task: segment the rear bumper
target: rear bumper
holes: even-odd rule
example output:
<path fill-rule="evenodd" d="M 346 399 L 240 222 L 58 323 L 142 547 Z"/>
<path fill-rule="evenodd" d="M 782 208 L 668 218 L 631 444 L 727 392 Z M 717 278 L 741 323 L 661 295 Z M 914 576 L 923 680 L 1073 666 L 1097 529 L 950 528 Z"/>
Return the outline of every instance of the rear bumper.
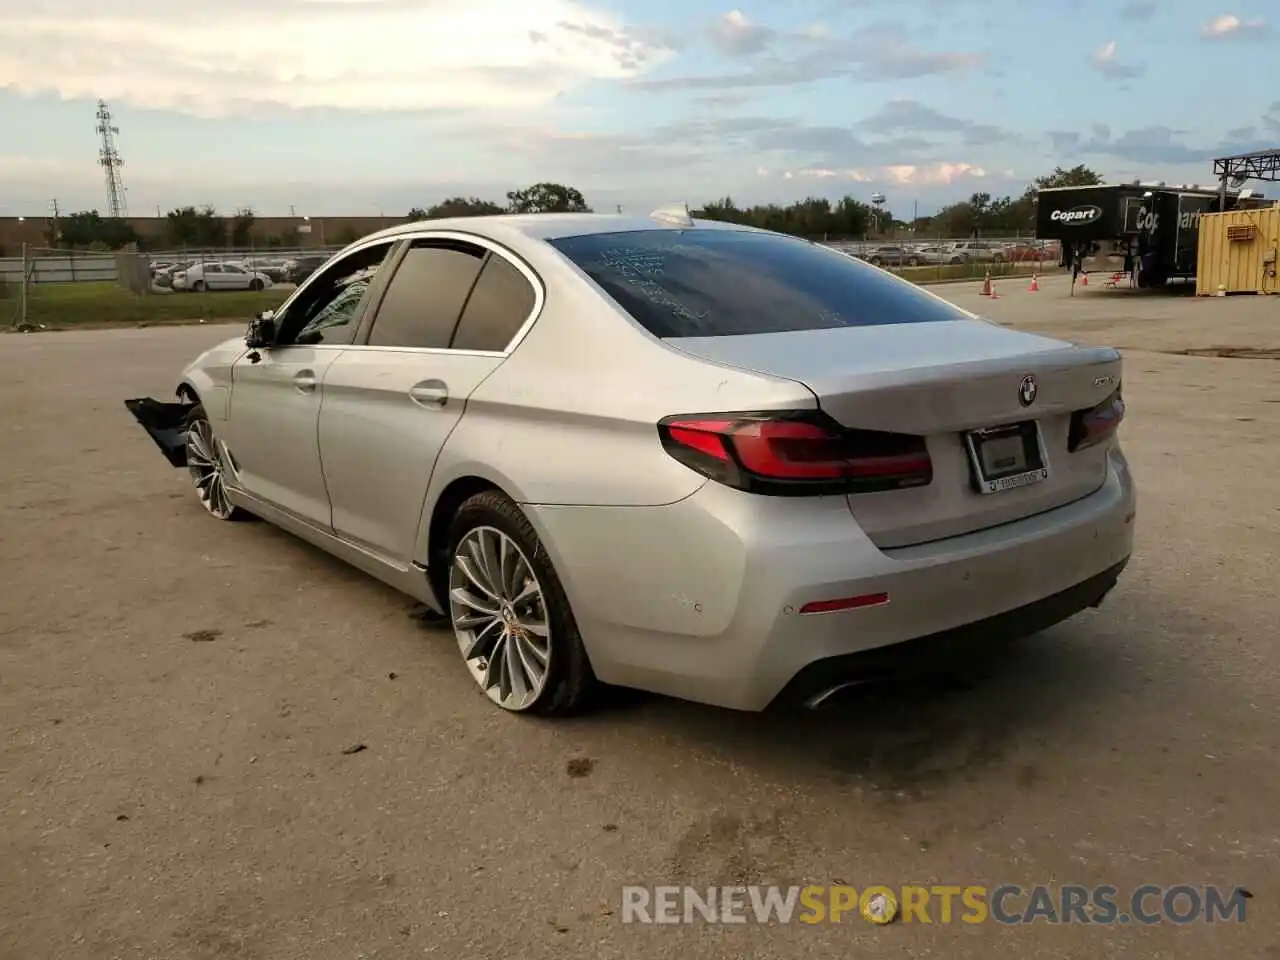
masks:
<path fill-rule="evenodd" d="M 961 665 L 972 655 L 1047 629 L 1091 607 L 1097 607 L 1116 585 L 1121 573 L 1128 563 L 1128 558 L 1101 573 L 1058 593 L 1007 612 L 956 628 L 879 648 L 831 657 L 812 662 L 797 673 L 772 703 L 777 706 L 800 706 L 842 684 L 877 679 L 897 678 L 931 673 L 950 665 Z"/>
<path fill-rule="evenodd" d="M 967 628 L 970 636 L 998 627 L 1033 632 L 1070 616 L 1102 598 L 1132 551 L 1136 495 L 1126 462 L 1117 448 L 1108 455 L 1107 476 L 1101 488 L 1081 500 L 1000 526 L 913 547 L 879 550 L 854 523 L 843 497 L 791 499 L 753 497 L 711 483 L 680 503 L 654 508 L 525 507 L 560 573 L 597 675 L 604 681 L 735 709 L 762 710 L 806 671 L 824 675 L 852 662 L 842 658 Z M 889 602 L 831 613 L 800 614 L 806 603 L 884 593 Z"/>
<path fill-rule="evenodd" d="M 186 466 L 186 416 L 190 408 L 189 404 L 178 402 L 163 402 L 148 398 L 139 398 L 124 401 L 126 407 L 154 442 L 171 466 L 178 468 Z"/>

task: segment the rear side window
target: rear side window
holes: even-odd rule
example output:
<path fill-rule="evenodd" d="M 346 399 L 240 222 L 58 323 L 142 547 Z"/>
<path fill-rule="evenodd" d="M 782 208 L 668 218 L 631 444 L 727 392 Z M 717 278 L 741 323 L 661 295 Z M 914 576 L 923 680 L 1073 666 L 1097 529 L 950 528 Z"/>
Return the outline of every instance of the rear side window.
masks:
<path fill-rule="evenodd" d="M 666 229 L 577 236 L 548 241 L 590 277 L 651 334 L 661 338 L 729 336 L 861 326 L 967 319 L 963 312 L 852 257 L 821 246 L 776 234 L 714 229 Z"/>
<path fill-rule="evenodd" d="M 453 349 L 500 352 L 505 349 L 532 313 L 536 299 L 534 289 L 524 275 L 505 258 L 496 254 L 490 254 L 471 293 L 451 345 Z"/>
<path fill-rule="evenodd" d="M 396 269 L 378 309 L 367 341 L 368 345 L 411 348 L 448 348 L 463 307 L 480 271 L 485 251 L 468 245 L 424 244 L 410 248 Z"/>

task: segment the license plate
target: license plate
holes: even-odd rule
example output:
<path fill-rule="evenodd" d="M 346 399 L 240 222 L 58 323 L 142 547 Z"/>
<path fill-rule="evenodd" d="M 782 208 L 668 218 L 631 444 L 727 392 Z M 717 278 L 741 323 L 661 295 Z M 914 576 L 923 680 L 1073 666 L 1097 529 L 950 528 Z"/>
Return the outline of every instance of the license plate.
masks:
<path fill-rule="evenodd" d="M 1038 423 L 1034 420 L 965 433 L 965 441 L 972 469 L 974 485 L 979 493 L 987 495 L 1018 488 L 1046 480 L 1049 474 Z"/>

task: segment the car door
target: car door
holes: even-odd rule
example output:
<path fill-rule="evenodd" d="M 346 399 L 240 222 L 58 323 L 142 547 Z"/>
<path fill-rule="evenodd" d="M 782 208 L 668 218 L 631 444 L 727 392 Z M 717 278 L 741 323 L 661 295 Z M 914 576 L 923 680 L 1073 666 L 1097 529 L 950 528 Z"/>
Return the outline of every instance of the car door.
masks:
<path fill-rule="evenodd" d="M 534 317 L 542 301 L 541 284 L 529 268 L 495 245 L 468 236 L 434 234 L 417 237 L 404 251 L 375 310 L 366 316 L 358 342 L 335 361 L 327 377 L 318 432 L 335 533 L 402 570 L 410 565 L 426 492 L 437 457 L 464 411 L 469 394 L 502 363 L 518 335 Z"/>
<path fill-rule="evenodd" d="M 277 345 L 249 352 L 234 365 L 229 420 L 223 432 L 237 483 L 250 495 L 327 531 L 331 525 L 331 512 L 316 435 L 325 377 L 332 363 L 353 340 L 380 266 L 396 241 L 386 240 L 355 250 L 312 279 L 279 311 Z"/>
<path fill-rule="evenodd" d="M 222 272 L 223 289 L 232 290 L 247 290 L 249 285 L 249 275 L 239 266 L 232 264 L 224 264 Z"/>

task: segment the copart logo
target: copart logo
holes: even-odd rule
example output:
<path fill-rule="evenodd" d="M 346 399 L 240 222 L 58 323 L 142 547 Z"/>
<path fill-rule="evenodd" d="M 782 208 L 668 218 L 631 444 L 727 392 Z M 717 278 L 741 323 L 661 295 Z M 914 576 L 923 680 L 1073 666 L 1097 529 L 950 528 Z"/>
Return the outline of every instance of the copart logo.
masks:
<path fill-rule="evenodd" d="M 1093 205 L 1083 205 L 1066 210 L 1054 210 L 1050 216 L 1050 220 L 1070 226 L 1080 226 L 1090 224 L 1100 219 L 1104 213 L 1100 207 Z"/>

